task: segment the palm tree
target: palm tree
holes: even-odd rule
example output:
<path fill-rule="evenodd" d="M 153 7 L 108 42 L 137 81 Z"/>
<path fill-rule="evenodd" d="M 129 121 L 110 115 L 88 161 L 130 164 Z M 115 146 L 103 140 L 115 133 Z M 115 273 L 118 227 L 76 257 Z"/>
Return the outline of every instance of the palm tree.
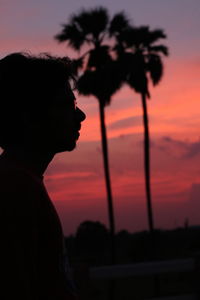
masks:
<path fill-rule="evenodd" d="M 111 237 L 111 263 L 115 264 L 115 244 L 114 240 L 115 232 L 115 224 L 113 208 L 113 204 L 109 168 L 108 153 L 107 138 L 105 122 L 105 107 L 110 104 L 112 95 L 122 86 L 122 80 L 118 71 L 119 66 L 117 62 L 112 58 L 110 45 L 105 45 L 105 41 L 108 39 L 110 22 L 108 13 L 105 8 L 100 7 L 86 11 L 84 10 L 78 14 L 72 16 L 68 24 L 64 24 L 61 33 L 55 36 L 55 39 L 60 42 L 65 42 L 76 51 L 79 53 L 79 58 L 74 60 L 75 73 L 80 74 L 77 84 L 78 90 L 82 95 L 93 95 L 97 98 L 99 105 L 101 135 L 103 154 L 104 167 L 106 188 L 107 192 L 108 207 L 109 221 Z M 80 51 L 86 46 L 88 50 L 84 54 L 80 55 Z"/>
<path fill-rule="evenodd" d="M 143 112 L 144 136 L 144 158 L 145 180 L 147 203 L 148 222 L 150 231 L 153 235 L 154 227 L 151 193 L 150 176 L 150 149 L 149 124 L 147 106 L 147 99 L 150 98 L 150 94 L 148 84 L 151 80 L 154 86 L 158 84 L 161 80 L 163 75 L 163 68 L 162 55 L 167 56 L 168 54 L 168 49 L 165 45 L 154 44 L 159 40 L 166 37 L 162 29 L 150 30 L 148 26 L 137 27 L 127 26 L 122 29 L 120 28 L 116 29 L 116 26 L 111 24 L 111 28 L 110 35 L 115 36 L 116 42 L 114 49 L 116 52 L 119 60 L 124 71 L 125 80 L 128 85 L 141 95 Z"/>

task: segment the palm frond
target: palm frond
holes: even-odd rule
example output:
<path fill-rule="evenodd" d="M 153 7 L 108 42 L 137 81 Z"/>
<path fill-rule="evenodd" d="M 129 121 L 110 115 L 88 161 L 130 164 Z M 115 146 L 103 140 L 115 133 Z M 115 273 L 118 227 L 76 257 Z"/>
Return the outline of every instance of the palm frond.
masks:
<path fill-rule="evenodd" d="M 118 61 L 120 64 L 120 68 L 122 75 L 122 79 L 123 81 L 128 83 L 129 86 L 139 93 L 145 93 L 149 98 L 148 83 L 146 73 L 146 64 L 144 55 L 140 52 L 134 53 L 129 52 L 125 52 L 122 56 L 119 57 Z"/>
<path fill-rule="evenodd" d="M 133 59 L 132 61 L 132 65 L 130 65 L 130 69 L 127 75 L 127 82 L 131 88 L 133 88 L 136 92 L 140 93 L 144 93 L 147 95 L 149 95 L 148 88 L 148 81 L 145 68 L 145 64 L 144 57 L 141 55 L 135 54 Z"/>
<path fill-rule="evenodd" d="M 133 53 L 129 52 L 122 52 L 118 57 L 117 61 L 116 61 L 118 64 L 118 68 L 121 75 L 121 79 L 122 77 L 125 82 L 127 78 L 127 77 L 132 70 L 135 69 L 135 55 Z"/>
<path fill-rule="evenodd" d="M 148 46 L 149 34 L 149 26 L 139 26 L 141 27 L 136 27 L 131 31 L 133 31 L 132 36 L 133 37 L 130 37 L 132 42 L 132 46 L 136 46 L 134 47 L 138 48 L 142 46 L 147 44 Z"/>
<path fill-rule="evenodd" d="M 167 37 L 163 30 L 161 29 L 157 29 L 155 30 L 149 31 L 148 39 L 148 43 L 149 45 L 154 43 L 158 41 L 158 40 L 163 38 L 163 39 Z"/>
<path fill-rule="evenodd" d="M 129 27 L 127 28 L 121 32 L 118 38 L 118 40 L 119 40 L 121 44 L 123 44 L 125 48 L 129 48 L 133 46 L 134 45 L 138 44 L 137 39 L 138 41 L 137 31 L 136 29 L 132 27 Z"/>
<path fill-rule="evenodd" d="M 148 61 L 147 67 L 150 74 L 151 79 L 154 85 L 157 85 L 160 81 L 163 75 L 163 66 L 162 61 L 159 55 L 151 54 Z"/>
<path fill-rule="evenodd" d="M 135 92 L 142 94 L 143 92 L 148 98 L 150 97 L 148 89 L 148 81 L 147 77 L 145 73 L 139 70 L 138 72 L 137 72 L 133 70 L 132 71 L 129 75 L 127 79 L 127 82 L 130 87 L 135 90 Z"/>
<path fill-rule="evenodd" d="M 120 89 L 123 83 L 120 71 L 119 66 L 116 62 L 112 61 L 102 68 L 97 70 L 88 70 L 80 77 L 78 81 L 77 86 L 79 93 L 84 95 L 86 96 L 90 95 L 94 95 L 101 103 L 104 106 L 108 105 L 110 102 L 112 95 L 119 89 Z"/>
<path fill-rule="evenodd" d="M 132 27 L 130 26 L 124 33 L 123 31 L 122 38 L 123 38 L 125 43 L 128 47 L 135 46 L 136 48 L 139 47 L 143 46 L 144 47 L 148 47 L 152 45 L 152 44 L 156 42 L 161 38 L 166 38 L 166 36 L 163 31 L 164 30 L 159 29 L 151 31 L 148 26 Z M 163 48 L 161 51 L 164 50 Z"/>
<path fill-rule="evenodd" d="M 69 45 L 76 50 L 80 50 L 81 47 L 85 41 L 85 37 L 83 33 L 80 31 L 76 25 L 77 24 L 71 24 L 67 25 L 63 24 L 63 28 L 61 32 L 55 36 L 55 39 L 60 42 L 68 42 Z"/>
<path fill-rule="evenodd" d="M 162 45 L 158 45 L 154 46 L 151 46 L 147 49 L 151 52 L 153 52 L 157 53 L 161 52 L 162 53 L 166 56 L 170 55 L 169 54 L 168 48 L 166 46 Z"/>
<path fill-rule="evenodd" d="M 118 62 L 114 61 L 110 61 L 106 66 L 107 67 L 103 68 L 100 74 L 100 75 L 102 86 L 103 93 L 99 96 L 103 97 L 99 99 L 104 99 L 106 100 L 105 105 L 109 105 L 112 95 L 116 93 L 122 86 L 124 84 L 124 80 L 123 75 L 121 71 L 120 65 Z"/>
<path fill-rule="evenodd" d="M 79 93 L 86 96 L 92 95 L 96 95 L 95 82 L 95 73 L 93 71 L 87 70 L 79 77 L 77 84 L 77 88 Z"/>
<path fill-rule="evenodd" d="M 120 12 L 120 13 L 115 14 L 113 18 L 110 23 L 109 30 L 108 28 L 110 36 L 114 35 L 114 34 L 122 32 L 122 30 L 125 30 L 129 25 L 129 21 L 125 13 L 124 12 Z"/>
<path fill-rule="evenodd" d="M 77 59 L 72 59 L 72 64 L 73 74 L 76 76 L 78 76 L 78 71 L 83 68 L 83 65 L 84 61 L 83 57 L 81 57 Z"/>
<path fill-rule="evenodd" d="M 109 17 L 107 9 L 102 7 L 97 8 L 86 11 L 82 10 L 80 14 L 76 15 L 73 16 L 71 20 L 73 23 L 77 24 L 77 27 L 82 31 L 85 36 L 89 34 L 93 34 L 91 35 L 96 39 L 98 39 L 99 35 L 106 30 L 109 21 Z"/>
<path fill-rule="evenodd" d="M 100 68 L 106 64 L 111 60 L 111 57 L 109 53 L 109 46 L 104 46 L 106 45 L 102 46 L 101 46 L 90 51 L 89 56 L 87 67 L 88 68 Z"/>

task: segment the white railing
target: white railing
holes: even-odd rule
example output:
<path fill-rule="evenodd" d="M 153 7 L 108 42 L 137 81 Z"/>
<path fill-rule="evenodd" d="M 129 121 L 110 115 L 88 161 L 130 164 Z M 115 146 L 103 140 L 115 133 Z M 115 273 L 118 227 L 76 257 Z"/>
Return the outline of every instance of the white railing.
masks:
<path fill-rule="evenodd" d="M 122 265 L 107 266 L 95 267 L 90 268 L 89 272 L 90 274 L 90 278 L 95 279 L 112 279 L 128 277 L 135 276 L 152 275 L 165 273 L 170 272 L 177 272 L 194 271 L 195 269 L 195 261 L 192 257 L 188 259 L 182 259 L 166 261 L 150 262 L 132 264 Z"/>
<path fill-rule="evenodd" d="M 160 261 L 140 263 L 133 264 L 119 265 L 109 266 L 93 267 L 89 269 L 89 277 L 96 280 L 107 279 L 113 279 L 129 277 L 134 276 L 138 276 L 153 275 L 166 273 L 173 272 L 184 272 L 197 271 L 197 267 L 199 270 L 199 265 L 194 258 L 190 258 L 186 259 L 181 259 L 166 261 Z M 183 295 L 178 296 L 170 297 L 149 298 L 149 300 L 195 300 L 200 299 L 197 295 L 193 294 Z"/>
<path fill-rule="evenodd" d="M 191 294 L 189 295 L 185 295 L 173 296 L 169 297 L 155 298 L 151 298 L 147 300 L 196 300 L 200 299 L 195 295 Z"/>

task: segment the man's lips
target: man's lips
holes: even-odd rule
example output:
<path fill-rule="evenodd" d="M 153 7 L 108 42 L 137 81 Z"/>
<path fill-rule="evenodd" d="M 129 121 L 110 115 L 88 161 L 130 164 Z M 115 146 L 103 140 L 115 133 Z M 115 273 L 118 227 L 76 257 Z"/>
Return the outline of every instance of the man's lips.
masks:
<path fill-rule="evenodd" d="M 80 131 L 79 133 L 80 128 L 78 131 L 78 128 L 75 132 L 75 135 L 79 137 L 80 135 Z"/>
<path fill-rule="evenodd" d="M 81 124 L 79 124 L 79 127 L 78 125 L 75 131 L 76 138 L 78 139 L 80 135 L 80 132 L 79 132 L 81 128 Z"/>
<path fill-rule="evenodd" d="M 80 124 L 77 128 L 77 131 L 80 131 L 81 127 L 81 126 Z"/>
<path fill-rule="evenodd" d="M 80 136 L 79 130 L 80 132 L 81 128 L 81 123 L 78 127 L 77 125 L 76 132 L 78 132 Z"/>

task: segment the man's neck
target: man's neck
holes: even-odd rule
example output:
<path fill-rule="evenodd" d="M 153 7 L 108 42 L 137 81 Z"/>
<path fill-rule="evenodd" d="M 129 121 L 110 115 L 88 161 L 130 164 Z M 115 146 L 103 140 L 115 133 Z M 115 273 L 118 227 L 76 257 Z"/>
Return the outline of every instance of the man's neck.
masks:
<path fill-rule="evenodd" d="M 26 147 L 16 146 L 18 147 L 10 147 L 4 150 L 2 154 L 2 156 L 15 160 L 17 162 L 32 172 L 36 175 L 41 177 L 44 173 L 55 154 L 44 152 L 38 151 L 38 150 Z"/>

